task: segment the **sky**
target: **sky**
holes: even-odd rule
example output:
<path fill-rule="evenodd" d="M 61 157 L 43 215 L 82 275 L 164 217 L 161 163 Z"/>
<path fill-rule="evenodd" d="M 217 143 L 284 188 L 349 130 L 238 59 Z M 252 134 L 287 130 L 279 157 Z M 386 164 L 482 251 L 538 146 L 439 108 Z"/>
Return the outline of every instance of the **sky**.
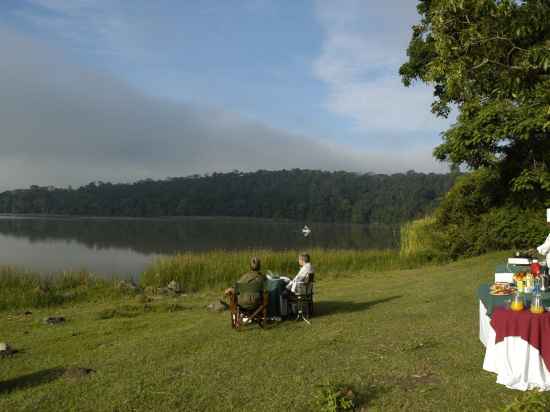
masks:
<path fill-rule="evenodd" d="M 406 89 L 401 83 L 397 69 L 405 61 L 411 26 L 418 21 L 414 0 L 153 0 L 1 0 L 0 11 L 0 190 L 40 185 L 77 186 L 93 181 L 122 182 L 236 170 L 304 168 L 382 173 L 404 172 L 412 169 L 424 172 L 447 172 L 448 166 L 433 159 L 432 152 L 452 120 L 438 119 L 430 112 L 431 88 L 420 83 Z"/>

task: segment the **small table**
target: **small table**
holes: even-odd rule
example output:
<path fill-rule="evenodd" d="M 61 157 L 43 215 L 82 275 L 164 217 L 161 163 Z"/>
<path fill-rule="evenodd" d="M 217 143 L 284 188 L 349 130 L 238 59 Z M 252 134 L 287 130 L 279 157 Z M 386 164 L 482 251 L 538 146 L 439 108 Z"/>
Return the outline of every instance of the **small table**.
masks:
<path fill-rule="evenodd" d="M 282 279 L 278 278 L 268 278 L 265 283 L 265 287 L 269 294 L 268 311 L 268 317 L 280 317 L 287 313 L 283 313 L 281 299 L 282 292 L 284 291 L 286 286 L 286 282 Z"/>
<path fill-rule="evenodd" d="M 483 369 L 497 374 L 497 382 L 506 386 L 511 389 L 525 390 L 536 389 L 545 391 L 550 390 L 550 313 L 547 312 L 539 315 L 533 314 L 526 310 L 515 312 L 502 307 L 507 298 L 511 300 L 511 296 L 490 296 L 489 291 L 489 285 L 482 285 L 478 290 L 480 301 L 480 339 L 486 347 Z M 543 300 L 545 306 L 550 305 L 550 293 L 544 293 Z M 530 301 L 531 296 L 526 294 L 526 300 Z"/>

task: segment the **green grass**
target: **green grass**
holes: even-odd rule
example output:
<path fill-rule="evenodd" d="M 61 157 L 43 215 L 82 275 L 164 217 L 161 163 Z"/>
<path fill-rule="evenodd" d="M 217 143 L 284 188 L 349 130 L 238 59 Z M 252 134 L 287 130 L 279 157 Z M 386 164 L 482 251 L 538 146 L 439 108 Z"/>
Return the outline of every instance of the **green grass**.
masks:
<path fill-rule="evenodd" d="M 144 273 L 142 277 L 142 285 L 158 287 L 164 286 L 173 279 L 180 282 L 185 291 L 194 292 L 206 289 L 218 288 L 233 283 L 246 270 L 252 256 L 260 257 L 263 271 L 270 270 L 277 273 L 286 274 L 292 274 L 296 272 L 296 265 L 297 257 L 300 251 L 245 250 L 241 251 L 213 251 L 201 253 L 191 252 L 158 258 Z M 317 271 L 321 273 L 326 277 L 339 277 L 362 271 L 378 272 L 390 269 L 408 269 L 420 266 L 430 261 L 427 257 L 410 255 L 404 257 L 394 250 L 357 250 L 316 249 L 309 251 Z"/>
<path fill-rule="evenodd" d="M 444 265 L 377 272 L 359 269 L 345 277 L 325 277 L 323 271 L 318 271 L 316 303 L 317 314 L 310 325 L 288 321 L 265 330 L 252 326 L 240 333 L 231 330 L 228 313 L 209 313 L 204 306 L 220 297 L 219 291 L 206 291 L 177 298 L 121 297 L 33 310 L 29 316 L 16 309 L 0 312 L 0 341 L 7 341 L 21 351 L 10 358 L 0 358 L 0 411 L 319 411 L 328 404 L 327 388 L 352 388 L 357 404 L 372 411 L 501 411 L 517 397 L 522 401 L 525 395 L 496 384 L 496 376 L 481 369 L 484 349 L 478 339 L 478 305 L 476 290 L 480 283 L 490 281 L 495 265 L 508 255 L 497 253 Z M 71 366 L 95 370 L 87 377 L 75 379 L 63 376 L 63 371 Z M 65 324 L 54 326 L 43 325 L 40 320 L 46 315 L 62 315 L 68 320 Z"/>

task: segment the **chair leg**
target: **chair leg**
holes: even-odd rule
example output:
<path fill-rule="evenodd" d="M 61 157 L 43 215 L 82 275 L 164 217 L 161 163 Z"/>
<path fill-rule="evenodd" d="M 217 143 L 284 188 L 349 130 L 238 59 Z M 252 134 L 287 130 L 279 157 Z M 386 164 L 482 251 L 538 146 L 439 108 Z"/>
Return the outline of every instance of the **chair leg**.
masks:
<path fill-rule="evenodd" d="M 234 293 L 230 293 L 229 296 L 229 308 L 231 316 L 231 326 L 234 330 L 235 329 L 237 325 L 237 308 L 236 299 Z"/>
<path fill-rule="evenodd" d="M 235 329 L 238 330 L 240 329 L 241 323 L 241 315 L 238 305 L 236 309 L 235 322 Z"/>

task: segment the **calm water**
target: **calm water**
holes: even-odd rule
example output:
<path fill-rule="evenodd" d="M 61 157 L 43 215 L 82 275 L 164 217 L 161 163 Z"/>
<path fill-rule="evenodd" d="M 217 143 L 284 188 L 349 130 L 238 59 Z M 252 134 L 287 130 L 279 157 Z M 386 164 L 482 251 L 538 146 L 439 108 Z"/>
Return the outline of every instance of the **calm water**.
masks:
<path fill-rule="evenodd" d="M 315 247 L 362 249 L 398 247 L 399 231 L 398 227 L 337 224 L 308 224 L 313 233 L 307 238 L 301 233 L 302 223 L 265 220 L 229 218 L 180 218 L 134 219 L 8 216 L 0 215 L 0 265 L 15 265 L 42 272 L 85 269 L 107 276 L 116 275 L 124 277 L 138 275 L 156 257 L 163 254 L 172 254 L 179 251 L 202 251 L 214 249 L 240 249 L 247 248 L 296 249 L 305 250 Z"/>

